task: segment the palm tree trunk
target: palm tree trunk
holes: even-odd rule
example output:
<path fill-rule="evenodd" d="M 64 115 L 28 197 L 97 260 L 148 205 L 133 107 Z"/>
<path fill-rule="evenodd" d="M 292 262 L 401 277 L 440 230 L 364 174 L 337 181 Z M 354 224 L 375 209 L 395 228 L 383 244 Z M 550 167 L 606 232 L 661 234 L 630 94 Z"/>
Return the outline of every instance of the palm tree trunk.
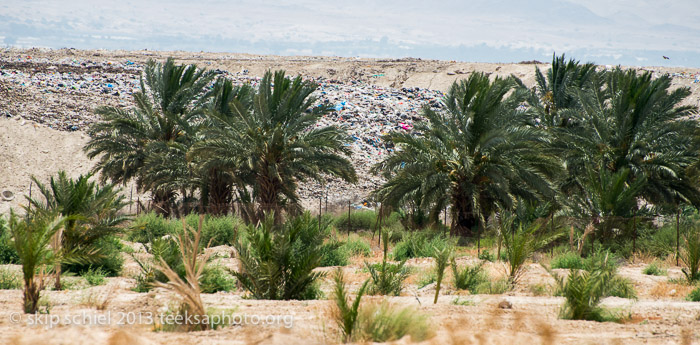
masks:
<path fill-rule="evenodd" d="M 473 208 L 466 198 L 453 197 L 453 206 L 452 229 L 451 234 L 461 236 L 472 237 L 475 235 L 473 229 L 477 223 L 477 219 L 473 211 Z"/>
<path fill-rule="evenodd" d="M 228 211 L 228 206 L 232 199 L 232 189 L 231 184 L 227 182 L 222 172 L 216 169 L 211 169 L 209 173 L 209 183 L 207 199 L 208 197 L 208 213 L 215 215 L 225 215 Z"/>

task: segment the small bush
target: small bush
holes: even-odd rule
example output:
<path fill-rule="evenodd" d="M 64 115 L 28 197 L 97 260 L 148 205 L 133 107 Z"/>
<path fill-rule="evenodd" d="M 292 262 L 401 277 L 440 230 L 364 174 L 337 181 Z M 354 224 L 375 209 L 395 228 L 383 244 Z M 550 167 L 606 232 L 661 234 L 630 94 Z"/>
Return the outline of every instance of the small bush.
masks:
<path fill-rule="evenodd" d="M 366 257 L 371 256 L 371 247 L 367 242 L 360 238 L 350 238 L 340 246 L 346 252 L 348 256 L 352 257 L 353 256 L 361 256 Z"/>
<path fill-rule="evenodd" d="M 480 283 L 475 289 L 477 294 L 502 294 L 508 291 L 512 288 L 512 283 L 508 280 L 510 279 L 503 278 L 492 281 L 487 280 Z"/>
<path fill-rule="evenodd" d="M 479 259 L 482 260 L 486 261 L 493 262 L 496 260 L 496 256 L 488 251 L 489 250 L 483 250 L 478 256 Z"/>
<path fill-rule="evenodd" d="M 695 229 L 691 229 L 687 235 L 684 238 L 681 244 L 682 248 L 680 255 L 680 260 L 685 267 L 681 270 L 690 284 L 700 280 L 700 230 Z"/>
<path fill-rule="evenodd" d="M 210 246 L 233 245 L 236 238 L 237 230 L 245 226 L 240 218 L 232 216 L 218 216 L 205 215 L 202 225 L 202 245 L 210 244 Z M 190 227 L 195 228 L 198 226 L 199 219 L 199 215 L 192 213 L 186 217 L 186 222 Z"/>
<path fill-rule="evenodd" d="M 431 270 L 432 271 L 425 272 L 421 275 L 417 283 L 417 285 L 418 289 L 422 289 L 426 286 L 436 282 L 437 278 L 435 272 Z"/>
<path fill-rule="evenodd" d="M 430 257 L 434 256 L 434 248 L 442 248 L 446 246 L 449 240 L 444 234 L 427 231 L 406 232 L 400 242 L 397 243 L 393 251 L 393 258 L 399 261 L 412 258 L 425 257 Z"/>
<path fill-rule="evenodd" d="M 409 269 L 405 265 L 405 261 L 403 261 L 398 264 L 393 264 L 385 261 L 381 263 L 373 265 L 365 263 L 366 267 L 370 274 L 370 285 L 368 291 L 369 294 L 374 295 L 388 295 L 399 296 L 403 288 L 403 283 L 410 273 Z"/>
<path fill-rule="evenodd" d="M 181 231 L 181 223 L 167 219 L 153 212 L 149 212 L 141 215 L 133 220 L 132 224 L 128 233 L 127 238 L 129 241 L 143 243 L 147 243 L 156 238 L 160 238 L 166 235 L 172 235 Z"/>
<path fill-rule="evenodd" d="M 215 293 L 221 291 L 227 292 L 235 289 L 235 278 L 231 275 L 227 273 L 226 269 L 220 266 L 212 266 L 205 268 L 199 281 L 200 287 L 202 293 Z"/>
<path fill-rule="evenodd" d="M 471 293 L 475 293 L 478 286 L 483 283 L 488 281 L 488 278 L 486 274 L 483 270 L 483 264 L 478 264 L 474 266 L 465 266 L 460 270 L 457 265 L 456 261 L 453 259 L 451 263 L 454 281 L 454 284 L 457 289 L 470 291 Z"/>
<path fill-rule="evenodd" d="M 19 258 L 16 250 L 12 244 L 11 239 L 7 225 L 7 221 L 0 215 L 0 264 L 19 264 Z"/>
<path fill-rule="evenodd" d="M 550 287 L 549 285 L 541 284 L 534 284 L 529 286 L 529 290 L 532 295 L 537 296 L 546 296 L 550 295 Z"/>
<path fill-rule="evenodd" d="M 350 221 L 348 224 L 348 215 L 347 213 L 336 216 L 333 225 L 339 230 L 343 230 L 347 231 L 349 229 L 353 231 L 362 230 L 370 230 L 374 229 L 377 220 L 375 211 L 368 210 L 358 211 L 352 210 L 350 214 Z"/>
<path fill-rule="evenodd" d="M 0 268 L 0 290 L 5 290 L 22 289 L 22 283 L 20 275 L 7 268 Z"/>
<path fill-rule="evenodd" d="M 320 290 L 315 284 L 316 280 L 322 277 L 323 273 L 313 271 L 320 265 L 323 240 L 329 229 L 329 224 L 323 222 L 320 227 L 316 219 L 307 212 L 301 216 L 290 219 L 282 225 L 275 225 L 273 216 L 269 216 L 258 226 L 249 225 L 234 245 L 241 263 L 240 271 L 233 273 L 241 285 L 257 299 L 284 300 L 317 298 Z"/>
<path fill-rule="evenodd" d="M 107 277 L 115 277 L 120 275 L 124 262 L 124 260 L 121 253 L 122 253 L 124 247 L 120 240 L 117 236 L 107 236 L 97 240 L 95 247 L 98 249 L 93 258 L 86 262 L 79 262 L 62 265 L 63 270 L 82 274 L 91 268 L 96 269 L 100 269 Z"/>
<path fill-rule="evenodd" d="M 667 270 L 662 267 L 656 262 L 653 262 L 647 266 L 643 269 L 643 274 L 648 275 L 659 276 L 663 276 L 667 275 Z"/>
<path fill-rule="evenodd" d="M 552 269 L 584 269 L 584 262 L 582 258 L 576 253 L 572 252 L 567 252 L 557 256 L 552 259 L 551 266 Z"/>
<path fill-rule="evenodd" d="M 700 287 L 698 287 L 691 291 L 686 298 L 686 300 L 693 302 L 700 302 Z"/>
<path fill-rule="evenodd" d="M 630 299 L 637 299 L 636 291 L 631 281 L 628 279 L 615 275 L 611 281 L 606 296 L 611 296 Z"/>
<path fill-rule="evenodd" d="M 96 286 L 104 284 L 105 280 L 106 273 L 99 267 L 94 269 L 91 267 L 81 275 L 87 281 L 90 286 Z"/>
<path fill-rule="evenodd" d="M 431 338 L 434 334 L 427 315 L 421 313 L 413 307 L 409 307 L 398 309 L 386 301 L 380 303 L 375 303 L 363 305 L 359 313 L 357 321 L 357 340 L 361 341 L 386 342 L 400 339 L 407 335 L 410 336 L 412 342 L 419 342 Z"/>
<path fill-rule="evenodd" d="M 321 255 L 320 267 L 339 266 L 344 266 L 348 264 L 348 257 L 347 252 L 343 246 L 343 243 L 336 240 L 332 240 L 325 243 L 320 247 Z"/>

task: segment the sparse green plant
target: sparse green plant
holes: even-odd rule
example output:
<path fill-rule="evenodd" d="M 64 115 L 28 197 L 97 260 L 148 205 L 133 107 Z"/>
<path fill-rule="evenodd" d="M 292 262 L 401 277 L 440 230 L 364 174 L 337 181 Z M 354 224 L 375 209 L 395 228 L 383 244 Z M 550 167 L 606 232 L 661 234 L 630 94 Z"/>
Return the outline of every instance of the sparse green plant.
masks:
<path fill-rule="evenodd" d="M 11 237 L 9 231 L 8 225 L 6 219 L 0 215 L 0 264 L 14 264 L 19 263 L 19 259 L 16 251 L 11 242 Z"/>
<path fill-rule="evenodd" d="M 434 248 L 441 248 L 445 246 L 448 241 L 447 237 L 443 234 L 427 230 L 425 231 L 421 231 L 407 232 L 403 235 L 401 240 L 395 246 L 392 253 L 394 259 L 399 261 L 420 257 L 432 257 L 434 254 Z"/>
<path fill-rule="evenodd" d="M 114 288 L 109 288 L 109 289 L 97 291 L 93 290 L 88 293 L 83 300 L 83 304 L 90 307 L 93 307 L 97 310 L 101 311 L 106 310 L 111 300 L 114 296 Z"/>
<path fill-rule="evenodd" d="M 563 254 L 557 256 L 552 259 L 551 264 L 551 269 L 584 269 L 584 264 L 583 259 L 577 253 L 569 251 Z"/>
<path fill-rule="evenodd" d="M 376 223 L 376 215 L 375 211 L 367 210 L 360 211 L 354 211 L 350 213 L 349 224 L 348 221 L 348 214 L 346 213 L 341 214 L 335 217 L 334 226 L 339 230 L 343 230 L 343 231 L 351 229 L 354 231 L 361 230 L 368 230 L 373 229 Z"/>
<path fill-rule="evenodd" d="M 433 247 L 433 257 L 435 260 L 436 288 L 434 300 L 434 304 L 436 304 L 438 300 L 441 285 L 446 267 L 452 258 L 453 254 L 453 247 L 450 243 L 446 243 L 443 247 L 437 248 L 439 247 Z"/>
<path fill-rule="evenodd" d="M 660 264 L 655 261 L 647 265 L 643 270 L 643 274 L 648 275 L 660 276 L 664 276 L 667 275 L 667 270 L 660 265 Z"/>
<path fill-rule="evenodd" d="M 460 297 L 456 297 L 458 298 L 453 299 L 451 303 L 451 304 L 455 305 L 464 306 L 472 306 L 476 305 L 474 301 L 467 299 L 461 299 Z"/>
<path fill-rule="evenodd" d="M 477 286 L 489 280 L 483 269 L 483 263 L 479 263 L 473 266 L 466 265 L 460 271 L 454 258 L 453 258 L 451 264 L 455 288 L 462 290 L 467 290 L 473 293 L 477 293 Z"/>
<path fill-rule="evenodd" d="M 680 255 L 680 260 L 685 267 L 681 270 L 690 284 L 694 283 L 700 279 L 700 230 L 692 229 L 684 236 L 683 245 Z"/>
<path fill-rule="evenodd" d="M 430 284 L 435 283 L 437 278 L 434 270 L 431 270 L 427 272 L 423 272 L 423 273 L 419 278 L 417 285 L 418 289 L 421 289 L 426 286 Z"/>
<path fill-rule="evenodd" d="M 317 298 L 309 293 L 312 289 L 316 280 L 323 276 L 323 273 L 313 271 L 321 263 L 321 249 L 324 235 L 327 231 L 329 223 L 323 221 L 320 226 L 314 217 L 307 212 L 301 216 L 293 218 L 280 225 L 274 225 L 274 216 L 270 215 L 258 226 L 249 225 L 246 231 L 242 233 L 235 245 L 241 264 L 240 271 L 233 273 L 244 289 L 251 293 L 254 298 L 260 299 L 283 300 L 309 298 Z"/>
<path fill-rule="evenodd" d="M 335 286 L 333 292 L 333 297 L 336 307 L 334 314 L 334 318 L 336 323 L 341 330 L 344 342 L 348 342 L 352 340 L 352 337 L 357 325 L 360 303 L 363 296 L 368 285 L 369 281 L 364 282 L 358 291 L 354 301 L 350 304 L 349 298 L 344 279 L 342 268 L 338 268 L 335 272 L 334 277 Z"/>
<path fill-rule="evenodd" d="M 686 300 L 694 302 L 700 302 L 700 287 L 697 287 L 690 292 L 686 298 Z"/>
<path fill-rule="evenodd" d="M 496 260 L 496 256 L 485 249 L 478 255 L 478 258 L 481 260 L 492 262 L 493 262 Z"/>
<path fill-rule="evenodd" d="M 371 255 L 371 247 L 367 242 L 360 238 L 354 238 L 352 237 L 347 239 L 341 246 L 342 250 L 346 252 L 348 256 L 361 256 L 366 257 Z"/>
<path fill-rule="evenodd" d="M 480 283 L 475 289 L 477 294 L 502 294 L 508 291 L 512 288 L 512 285 L 509 278 L 501 278 L 494 280 L 486 280 Z"/>
<path fill-rule="evenodd" d="M 13 243 L 22 264 L 24 287 L 24 313 L 36 313 L 39 307 L 40 294 L 45 286 L 45 278 L 53 271 L 53 267 L 69 260 L 71 252 L 56 251 L 49 246 L 55 236 L 63 227 L 65 218 L 59 216 L 57 212 L 35 210 L 29 213 L 22 219 L 11 210 L 9 225 L 10 233 L 13 239 Z"/>
<path fill-rule="evenodd" d="M 235 290 L 235 278 L 228 273 L 226 269 L 220 266 L 208 266 L 203 272 L 199 282 L 202 293 L 215 293 L 221 291 L 227 292 Z"/>
<path fill-rule="evenodd" d="M 93 269 L 91 266 L 85 273 L 83 273 L 82 277 L 87 281 L 89 285 L 94 286 L 96 286 L 104 284 L 106 275 L 104 271 L 100 268 Z"/>
<path fill-rule="evenodd" d="M 567 279 L 554 275 L 557 282 L 557 294 L 565 297 L 566 301 L 560 312 L 560 316 L 565 319 L 603 321 L 616 320 L 620 317 L 598 306 L 602 298 L 608 296 L 616 296 L 626 298 L 637 298 L 631 283 L 627 280 L 618 276 L 616 272 L 616 265 L 608 262 L 610 258 L 606 255 L 602 260 L 590 260 L 598 266 L 588 267 L 588 270 L 572 270 Z"/>
<path fill-rule="evenodd" d="M 374 295 L 378 294 L 399 296 L 403 288 L 403 281 L 409 276 L 409 271 L 405 266 L 406 260 L 402 261 L 397 264 L 388 263 L 388 238 L 390 237 L 387 231 L 383 231 L 381 235 L 383 244 L 383 259 L 381 263 L 377 265 L 372 265 L 365 261 L 365 266 L 370 274 L 371 281 L 368 293 Z"/>
<path fill-rule="evenodd" d="M 11 269 L 5 267 L 0 269 L 0 290 L 4 290 L 21 289 L 22 287 L 22 283 L 19 275 L 12 271 Z"/>
<path fill-rule="evenodd" d="M 544 296 L 549 295 L 551 294 L 550 290 L 551 290 L 549 285 L 541 284 L 534 284 L 529 286 L 529 292 L 535 296 Z"/>
<path fill-rule="evenodd" d="M 203 251 L 200 246 L 203 219 L 203 215 L 201 215 L 197 232 L 186 225 L 183 218 L 183 233 L 178 236 L 176 241 L 178 245 L 185 271 L 185 279 L 183 280 L 178 273 L 161 258 L 154 266 L 168 277 L 168 283 L 156 282 L 155 285 L 169 290 L 179 295 L 182 299 L 179 309 L 180 312 L 185 312 L 200 318 L 205 317 L 207 314 L 201 299 L 201 290 L 199 282 L 206 267 L 209 256 L 206 251 L 205 247 Z M 208 329 L 209 325 L 205 323 L 195 323 L 191 324 L 187 322 L 181 325 L 188 331 L 195 330 L 204 330 Z"/>
<path fill-rule="evenodd" d="M 434 334 L 429 322 L 429 317 L 412 307 L 407 307 L 398 309 L 386 300 L 380 303 L 371 303 L 363 305 L 360 309 L 357 319 L 356 340 L 361 341 L 386 342 L 400 339 L 407 335 L 410 336 L 411 342 L 419 342 L 431 338 Z"/>
<path fill-rule="evenodd" d="M 321 253 L 321 261 L 319 265 L 322 267 L 335 266 L 344 266 L 348 264 L 348 258 L 347 252 L 343 246 L 344 243 L 336 240 L 337 239 L 332 239 L 322 245 L 320 249 Z"/>
<path fill-rule="evenodd" d="M 518 281 L 524 272 L 525 262 L 538 250 L 544 247 L 553 241 L 559 235 L 543 235 L 539 232 L 540 224 L 534 223 L 526 227 L 521 224 L 512 230 L 507 230 L 513 228 L 512 219 L 506 216 L 502 216 L 502 237 L 506 255 L 508 259 L 508 273 L 511 284 L 515 285 Z"/>

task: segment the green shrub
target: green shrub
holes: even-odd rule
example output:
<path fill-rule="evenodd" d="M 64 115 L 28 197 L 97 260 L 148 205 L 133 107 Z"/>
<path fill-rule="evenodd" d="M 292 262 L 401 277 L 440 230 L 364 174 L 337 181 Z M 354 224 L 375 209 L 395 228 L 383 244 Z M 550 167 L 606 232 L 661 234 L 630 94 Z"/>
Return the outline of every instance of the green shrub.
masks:
<path fill-rule="evenodd" d="M 235 278 L 228 273 L 226 269 L 220 266 L 214 266 L 205 268 L 199 281 L 200 287 L 202 293 L 215 293 L 221 291 L 227 292 L 235 290 Z"/>
<path fill-rule="evenodd" d="M 20 277 L 18 273 L 14 272 L 8 268 L 0 268 L 0 290 L 4 290 L 21 289 L 22 287 L 22 282 Z"/>
<path fill-rule="evenodd" d="M 698 287 L 691 291 L 687 297 L 686 296 L 686 300 L 693 302 L 700 302 L 700 287 Z"/>
<path fill-rule="evenodd" d="M 441 284 L 444 276 L 444 272 L 448 264 L 453 258 L 453 246 L 450 244 L 446 244 L 444 247 L 440 248 L 435 247 L 433 248 L 435 263 L 436 285 L 436 290 L 434 300 L 434 304 L 436 304 L 438 300 L 439 294 L 441 288 Z"/>
<path fill-rule="evenodd" d="M 233 272 L 243 288 L 250 292 L 254 298 L 277 300 L 304 299 L 317 298 L 319 289 L 313 284 L 324 274 L 312 271 L 321 263 L 321 248 L 323 244 L 323 240 L 329 229 L 329 224 L 324 223 L 319 226 L 317 219 L 306 212 L 301 216 L 290 219 L 281 225 L 275 226 L 273 217 L 269 216 L 258 226 L 249 225 L 246 230 L 239 235 L 246 240 L 237 240 L 234 245 L 241 263 L 240 272 Z"/>
<path fill-rule="evenodd" d="M 321 267 L 338 266 L 344 266 L 348 264 L 348 257 L 347 252 L 343 246 L 344 243 L 340 242 L 336 240 L 332 240 L 323 244 L 320 249 L 321 253 L 321 260 L 320 265 Z"/>
<path fill-rule="evenodd" d="M 353 231 L 362 230 L 372 230 L 376 225 L 377 218 L 375 212 L 370 210 L 366 210 L 358 211 L 352 210 L 350 214 L 349 223 L 348 222 L 348 214 L 346 213 L 336 216 L 333 225 L 339 230 L 347 231 L 349 229 Z"/>
<path fill-rule="evenodd" d="M 243 222 L 240 218 L 232 216 L 218 216 L 205 215 L 202 225 L 202 236 L 201 245 L 204 246 L 210 243 L 210 246 L 233 245 L 238 229 L 239 229 L 245 226 Z M 199 215 L 192 213 L 186 217 L 186 222 L 191 228 L 195 229 L 198 227 L 199 219 Z"/>
<path fill-rule="evenodd" d="M 348 256 L 352 257 L 353 256 L 361 256 L 366 257 L 371 256 L 371 247 L 367 242 L 360 238 L 353 238 L 351 237 L 345 242 L 341 245 L 342 250 L 346 252 Z"/>
<path fill-rule="evenodd" d="M 434 248 L 442 248 L 447 244 L 448 239 L 444 234 L 430 231 L 417 231 L 405 233 L 402 238 L 396 245 L 392 253 L 395 260 L 399 261 L 412 258 L 425 257 L 430 257 L 434 256 Z"/>
<path fill-rule="evenodd" d="M 481 260 L 492 262 L 493 262 L 496 260 L 496 256 L 485 249 L 478 255 L 478 258 Z"/>
<path fill-rule="evenodd" d="M 19 258 L 15 249 L 11 241 L 11 239 L 7 225 L 7 221 L 0 215 L 0 264 L 19 264 Z"/>
<path fill-rule="evenodd" d="M 661 266 L 656 262 L 652 262 L 652 263 L 646 266 L 643 270 L 643 274 L 648 275 L 660 276 L 664 276 L 667 275 L 667 270 Z"/>
<path fill-rule="evenodd" d="M 488 277 L 483 270 L 483 264 L 479 264 L 472 266 L 465 266 L 460 270 L 454 258 L 452 261 L 452 269 L 455 288 L 462 290 L 467 290 L 473 293 L 477 293 L 477 287 L 484 282 L 488 281 Z"/>
<path fill-rule="evenodd" d="M 657 229 L 653 227 L 647 227 L 640 229 L 640 233 L 638 241 L 638 250 L 649 253 L 659 258 L 664 258 L 671 254 L 675 254 L 676 240 L 676 232 L 675 221 L 674 224 L 669 224 Z"/>
<path fill-rule="evenodd" d="M 609 287 L 607 291 L 606 296 L 611 296 L 630 299 L 637 299 L 636 291 L 633 284 L 629 279 L 625 278 L 615 275 L 611 281 Z"/>
<path fill-rule="evenodd" d="M 85 272 L 92 268 L 101 270 L 106 276 L 115 277 L 120 275 L 124 262 L 124 258 L 122 257 L 123 245 L 117 236 L 106 236 L 96 241 L 96 246 L 97 250 L 94 256 L 92 256 L 88 262 L 76 262 L 62 265 L 63 270 L 77 273 L 81 275 Z"/>
<path fill-rule="evenodd" d="M 91 267 L 81 275 L 87 281 L 90 286 L 96 286 L 104 284 L 105 280 L 106 273 L 99 267 L 94 269 Z"/>
<path fill-rule="evenodd" d="M 487 280 L 480 283 L 475 289 L 477 294 L 502 294 L 510 290 L 512 287 L 510 280 L 505 278 L 501 278 L 493 281 Z"/>
<path fill-rule="evenodd" d="M 166 235 L 172 235 L 180 232 L 182 228 L 182 224 L 178 222 L 167 219 L 153 212 L 145 213 L 134 219 L 128 233 L 127 238 L 129 241 L 143 243 L 147 243 L 156 238 L 160 238 Z"/>
<path fill-rule="evenodd" d="M 412 342 L 419 342 L 431 338 L 434 334 L 427 315 L 421 313 L 413 307 L 407 307 L 398 309 L 384 300 L 382 303 L 374 303 L 363 305 L 360 310 L 357 321 L 356 339 L 360 341 L 386 342 L 400 339 L 407 335 L 410 336 Z"/>
<path fill-rule="evenodd" d="M 370 274 L 370 284 L 368 293 L 372 295 L 388 295 L 399 296 L 403 288 L 403 283 L 410 273 L 409 269 L 405 265 L 405 261 L 402 261 L 398 264 L 394 264 L 384 261 L 381 263 L 373 265 L 365 263 L 366 267 Z"/>
<path fill-rule="evenodd" d="M 503 243 L 508 262 L 508 270 L 510 283 L 515 285 L 524 272 L 525 262 L 538 250 L 546 246 L 558 237 L 557 233 L 547 235 L 539 232 L 540 224 L 533 223 L 524 228 L 520 224 L 517 229 L 509 230 L 514 225 L 508 224 L 503 225 L 502 236 Z"/>
<path fill-rule="evenodd" d="M 577 253 L 571 252 L 567 252 L 557 256 L 552 259 L 551 264 L 551 269 L 584 269 L 584 261 Z"/>
<path fill-rule="evenodd" d="M 437 278 L 436 273 L 432 270 L 427 272 L 423 272 L 419 278 L 417 285 L 418 289 L 420 289 L 426 286 L 435 282 L 436 282 Z"/>
<path fill-rule="evenodd" d="M 550 287 L 549 285 L 541 284 L 534 284 L 529 286 L 529 292 L 535 296 L 545 296 L 550 295 Z"/>
<path fill-rule="evenodd" d="M 688 234 L 685 235 L 681 244 L 682 248 L 680 255 L 680 260 L 685 267 L 681 270 L 690 284 L 700 280 L 700 230 L 695 229 L 691 229 Z"/>

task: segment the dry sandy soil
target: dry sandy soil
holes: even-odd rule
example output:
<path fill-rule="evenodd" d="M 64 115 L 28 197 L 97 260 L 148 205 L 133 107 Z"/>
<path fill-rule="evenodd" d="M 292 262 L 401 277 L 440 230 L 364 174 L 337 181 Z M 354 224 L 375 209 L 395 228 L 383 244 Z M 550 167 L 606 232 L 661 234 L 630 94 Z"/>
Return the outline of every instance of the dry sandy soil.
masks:
<path fill-rule="evenodd" d="M 417 281 L 432 268 L 433 259 L 412 259 L 407 262 L 413 272 L 401 297 L 389 297 L 389 301 L 400 307 L 411 306 L 428 315 L 436 335 L 422 344 L 689 344 L 698 338 L 694 333 L 700 325 L 700 303 L 687 302 L 683 299 L 691 287 L 667 281 L 681 276 L 679 268 L 669 267 L 668 276 L 648 276 L 641 273 L 646 264 L 641 263 L 622 265 L 618 274 L 632 281 L 640 299 L 606 298 L 602 305 L 628 317 L 624 323 L 561 320 L 557 317 L 564 298 L 551 296 L 554 279 L 541 264 L 530 263 L 522 279 L 514 290 L 503 295 L 470 295 L 464 291 L 454 290 L 449 272 L 438 303 L 433 305 L 434 283 L 418 289 Z M 338 329 L 330 318 L 332 305 L 329 300 L 299 301 L 262 301 L 247 299 L 242 291 L 202 295 L 206 307 L 234 309 L 236 315 L 247 315 L 251 321 L 246 325 L 231 326 L 209 331 L 185 333 L 153 331 L 154 325 L 145 320 L 128 321 L 124 315 L 158 315 L 178 298 L 159 288 L 147 293 L 132 292 L 135 282 L 131 277 L 137 272 L 136 265 L 126 255 L 127 263 L 122 277 L 108 278 L 105 285 L 90 287 L 79 277 L 67 278 L 73 287 L 69 290 L 43 292 L 51 306 L 50 314 L 42 317 L 60 319 L 57 326 L 31 325 L 28 316 L 20 314 L 22 294 L 20 290 L 0 290 L 0 332 L 3 344 L 174 344 L 315 344 L 338 343 Z M 364 258 L 353 258 L 351 265 L 343 267 L 351 290 L 356 290 L 369 275 L 362 268 Z M 229 257 L 230 249 L 222 246 L 214 249 L 221 254 L 218 262 L 235 270 L 236 262 Z M 271 315 L 288 317 L 271 325 L 253 324 L 254 315 L 265 317 Z M 493 279 L 504 276 L 504 266 L 499 263 L 487 263 L 485 267 Z M 457 264 L 475 264 L 474 253 L 462 253 Z M 333 285 L 328 275 L 321 286 L 328 296 Z M 531 291 L 533 285 L 546 286 L 545 292 L 535 296 Z M 375 244 L 373 257 L 369 261 L 380 261 L 379 249 Z M 504 301 L 509 301 L 513 308 L 504 309 L 499 306 Z M 402 344 L 412 343 L 408 337 L 393 343 Z M 379 300 L 383 297 L 366 297 L 364 301 Z M 548 258 L 544 256 L 537 260 L 546 265 Z M 104 302 L 104 310 L 98 310 L 96 304 Z M 566 270 L 554 270 L 556 274 L 566 274 Z M 323 268 L 318 270 L 329 272 L 333 268 Z M 18 270 L 19 266 L 6 266 Z M 87 315 L 92 321 L 82 319 Z"/>

